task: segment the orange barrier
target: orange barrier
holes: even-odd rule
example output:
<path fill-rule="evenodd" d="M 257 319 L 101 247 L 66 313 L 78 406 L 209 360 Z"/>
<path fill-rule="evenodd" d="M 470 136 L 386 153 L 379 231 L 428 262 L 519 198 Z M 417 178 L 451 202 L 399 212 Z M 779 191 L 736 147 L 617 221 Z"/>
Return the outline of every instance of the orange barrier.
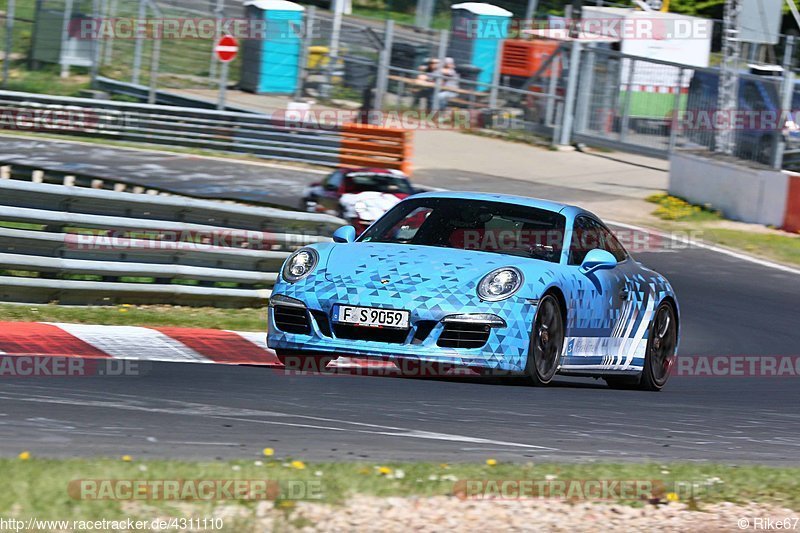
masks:
<path fill-rule="evenodd" d="M 800 232 L 800 174 L 789 173 L 789 179 L 783 228 L 784 230 L 794 232 Z"/>
<path fill-rule="evenodd" d="M 406 129 L 385 127 L 363 124 L 344 124 L 341 129 L 342 137 L 339 162 L 342 167 L 375 167 L 399 170 L 408 175 L 411 175 L 412 131 Z"/>

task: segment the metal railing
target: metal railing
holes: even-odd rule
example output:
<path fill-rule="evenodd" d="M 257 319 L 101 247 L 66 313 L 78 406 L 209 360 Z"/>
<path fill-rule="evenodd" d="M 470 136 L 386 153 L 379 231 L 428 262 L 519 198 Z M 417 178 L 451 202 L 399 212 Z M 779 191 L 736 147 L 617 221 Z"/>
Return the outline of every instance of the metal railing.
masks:
<path fill-rule="evenodd" d="M 0 179 L 0 301 L 57 302 L 66 304 L 161 303 L 234 307 L 264 305 L 281 264 L 292 250 L 309 243 L 328 241 L 327 235 L 344 221 L 329 215 L 304 213 L 171 196 L 156 196 L 69 186 Z"/>
<path fill-rule="evenodd" d="M 6 128 L 15 127 L 23 131 L 40 131 L 100 138 L 248 154 L 275 160 L 293 161 L 332 167 L 346 166 L 351 154 L 342 151 L 343 143 L 352 136 L 347 124 L 325 123 L 306 121 L 301 113 L 285 112 L 274 116 L 265 114 L 210 110 L 187 107 L 125 103 L 115 101 L 53 96 L 5 91 L 0 91 L 0 105 Z M 374 139 L 364 137 L 359 166 L 371 166 L 387 168 L 407 168 L 411 150 L 400 150 L 401 156 L 385 151 L 385 141 L 376 135 Z M 410 146 L 410 137 L 404 137 L 398 143 Z"/>

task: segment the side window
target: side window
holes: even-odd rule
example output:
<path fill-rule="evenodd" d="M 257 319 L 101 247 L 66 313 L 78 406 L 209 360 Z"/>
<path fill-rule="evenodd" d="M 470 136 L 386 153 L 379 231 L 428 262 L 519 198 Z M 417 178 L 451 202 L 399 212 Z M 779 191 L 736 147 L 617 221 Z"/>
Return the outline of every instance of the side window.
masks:
<path fill-rule="evenodd" d="M 588 217 L 582 216 L 575 218 L 569 253 L 569 265 L 581 265 L 588 251 L 597 247 L 598 239 L 597 234 L 591 220 Z"/>
<path fill-rule="evenodd" d="M 589 217 L 581 216 L 576 219 L 574 226 L 572 239 L 570 245 L 569 265 L 580 265 L 583 261 L 587 253 L 593 249 L 599 248 L 610 252 L 618 262 L 623 261 L 627 258 L 627 253 L 624 248 L 615 236 L 606 227 Z"/>
<path fill-rule="evenodd" d="M 325 179 L 324 184 L 324 188 L 327 190 L 334 190 L 338 189 L 341 183 L 344 173 L 343 171 L 337 170 L 331 174 Z"/>
<path fill-rule="evenodd" d="M 600 238 L 601 248 L 610 252 L 618 262 L 624 261 L 628 255 L 626 251 L 622 245 L 609 229 L 602 225 L 596 223 L 600 234 Z"/>

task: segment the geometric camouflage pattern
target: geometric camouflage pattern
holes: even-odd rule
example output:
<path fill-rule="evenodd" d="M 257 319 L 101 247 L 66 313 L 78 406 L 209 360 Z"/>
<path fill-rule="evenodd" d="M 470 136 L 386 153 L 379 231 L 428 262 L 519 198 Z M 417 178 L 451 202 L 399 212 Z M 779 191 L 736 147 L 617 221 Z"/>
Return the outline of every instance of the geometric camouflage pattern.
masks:
<path fill-rule="evenodd" d="M 310 310 L 323 311 L 329 318 L 335 303 L 410 311 L 410 332 L 404 344 L 334 338 L 324 335 L 313 318 L 310 334 L 292 334 L 275 329 L 270 308 L 268 346 L 274 349 L 304 350 L 309 352 L 410 359 L 514 371 L 524 370 L 537 301 L 548 290 L 555 287 L 563 293 L 567 309 L 565 341 L 560 372 L 600 374 L 607 372 L 636 372 L 642 369 L 650 325 L 655 309 L 667 296 L 676 301 L 674 293 L 664 277 L 629 258 L 612 269 L 585 275 L 575 266 L 567 265 L 568 251 L 565 246 L 560 263 L 494 253 L 412 245 L 359 242 L 355 243 L 322 243 L 311 245 L 319 254 L 319 262 L 311 274 L 294 284 L 278 279 L 272 295 L 280 294 L 303 301 Z M 483 348 L 444 348 L 436 345 L 445 315 L 488 312 L 505 320 L 506 327 L 493 327 Z M 515 265 L 523 274 L 523 286 L 511 297 L 498 302 L 481 301 L 476 292 L 480 279 L 493 269 Z M 574 207 L 526 198 L 476 194 L 425 193 L 429 195 L 477 199 L 499 199 L 533 207 L 560 211 L 567 219 L 565 241 L 570 242 L 572 222 L 577 215 L 590 213 Z M 414 340 L 419 321 L 436 321 L 436 325 L 423 341 Z"/>

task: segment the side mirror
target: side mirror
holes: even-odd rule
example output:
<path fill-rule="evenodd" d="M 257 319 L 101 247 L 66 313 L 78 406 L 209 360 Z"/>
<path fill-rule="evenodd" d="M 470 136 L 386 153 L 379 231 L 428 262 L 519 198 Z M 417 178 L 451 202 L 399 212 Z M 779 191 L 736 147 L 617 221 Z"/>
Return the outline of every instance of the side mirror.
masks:
<path fill-rule="evenodd" d="M 593 249 L 587 253 L 581 265 L 581 270 L 584 274 L 588 274 L 598 270 L 611 269 L 617 266 L 617 260 L 610 252 L 600 249 Z"/>
<path fill-rule="evenodd" d="M 349 243 L 354 241 L 356 237 L 356 231 L 354 227 L 350 225 L 339 227 L 333 234 L 332 237 L 335 243 Z"/>

